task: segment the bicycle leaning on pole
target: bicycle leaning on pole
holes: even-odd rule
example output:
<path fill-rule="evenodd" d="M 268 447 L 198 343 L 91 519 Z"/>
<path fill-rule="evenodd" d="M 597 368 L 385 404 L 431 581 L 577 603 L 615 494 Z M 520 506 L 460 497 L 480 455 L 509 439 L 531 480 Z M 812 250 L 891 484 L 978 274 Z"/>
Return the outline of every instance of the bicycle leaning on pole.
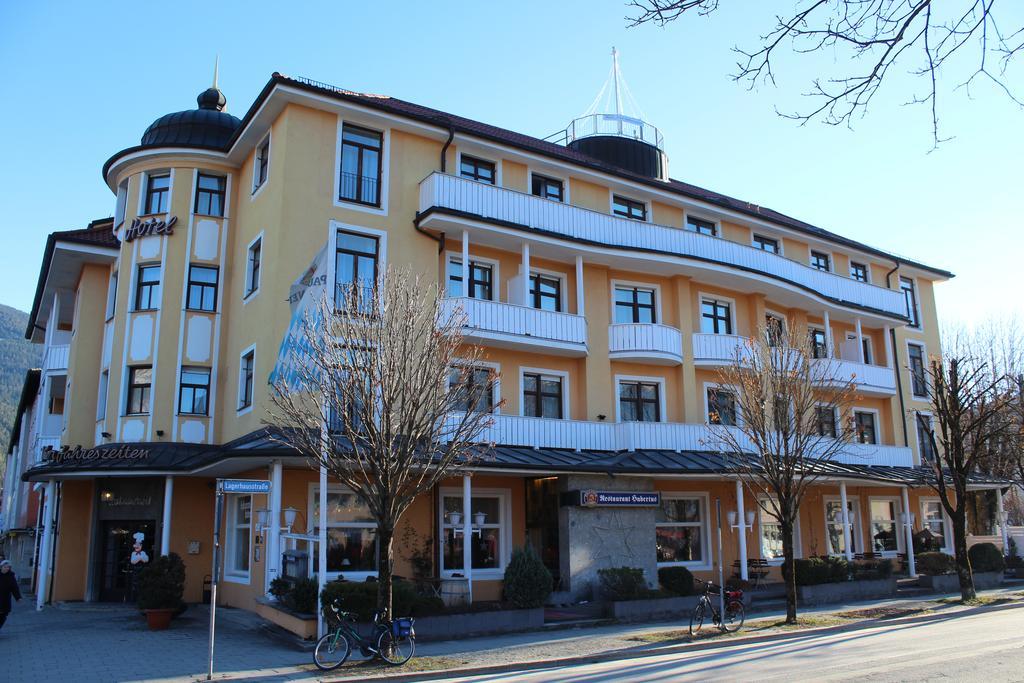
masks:
<path fill-rule="evenodd" d="M 350 655 L 353 646 L 357 646 L 365 657 L 379 657 L 388 664 L 399 666 L 410 660 L 415 651 L 414 619 L 406 617 L 391 620 L 385 611 L 374 612 L 374 629 L 368 637 L 363 637 L 356 629 L 356 613 L 340 610 L 340 600 L 336 599 L 323 607 L 325 621 L 330 627 L 327 633 L 319 639 L 314 650 L 314 662 L 320 670 L 333 670 L 343 665 Z"/>
<path fill-rule="evenodd" d="M 704 593 L 700 598 L 692 614 L 689 626 L 689 633 L 692 639 L 700 631 L 706 619 L 710 617 L 713 624 L 724 632 L 730 633 L 738 631 L 744 623 L 745 613 L 742 590 L 724 591 L 724 616 L 720 611 L 716 603 L 723 589 L 713 583 L 696 579 L 696 581 L 704 586 Z"/>

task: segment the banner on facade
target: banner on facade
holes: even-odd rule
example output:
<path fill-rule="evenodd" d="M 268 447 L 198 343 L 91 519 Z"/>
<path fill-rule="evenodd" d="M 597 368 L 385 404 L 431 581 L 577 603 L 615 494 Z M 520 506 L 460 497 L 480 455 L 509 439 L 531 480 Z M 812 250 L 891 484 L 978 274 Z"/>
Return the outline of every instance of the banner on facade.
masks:
<path fill-rule="evenodd" d="M 291 318 L 280 347 L 278 357 L 269 378 L 269 384 L 281 383 L 290 389 L 302 389 L 298 386 L 300 378 L 298 370 L 306 361 L 310 349 L 303 333 L 303 328 L 307 315 L 315 325 L 318 312 L 318 304 L 327 291 L 328 271 L 327 255 L 328 251 L 326 244 L 315 256 L 309 268 L 289 287 L 289 300 Z"/>
<path fill-rule="evenodd" d="M 661 504 L 660 492 L 599 491 L 595 490 L 579 490 L 578 505 L 585 507 L 656 507 Z"/>

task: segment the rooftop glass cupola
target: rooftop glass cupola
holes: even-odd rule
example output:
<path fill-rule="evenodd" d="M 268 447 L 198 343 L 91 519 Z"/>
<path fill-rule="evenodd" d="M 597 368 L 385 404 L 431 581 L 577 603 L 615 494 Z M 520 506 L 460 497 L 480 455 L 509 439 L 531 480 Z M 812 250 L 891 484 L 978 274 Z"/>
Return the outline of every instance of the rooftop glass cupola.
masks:
<path fill-rule="evenodd" d="M 617 50 L 612 48 L 612 66 L 609 75 L 597 96 L 582 116 L 573 120 L 563 133 L 557 134 L 569 148 L 614 166 L 645 176 L 663 180 L 668 178 L 667 158 L 665 154 L 662 135 L 656 127 L 646 122 L 645 117 L 634 99 L 621 75 Z"/>

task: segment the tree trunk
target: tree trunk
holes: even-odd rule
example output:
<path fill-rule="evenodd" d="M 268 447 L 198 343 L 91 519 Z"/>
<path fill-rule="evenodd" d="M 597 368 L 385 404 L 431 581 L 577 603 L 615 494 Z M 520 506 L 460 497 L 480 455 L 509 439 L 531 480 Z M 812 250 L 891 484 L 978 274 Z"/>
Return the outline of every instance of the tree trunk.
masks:
<path fill-rule="evenodd" d="M 797 623 L 797 594 L 795 578 L 794 527 L 791 523 L 783 521 L 781 525 L 783 540 L 783 553 L 784 559 L 782 567 L 782 573 L 786 595 L 786 624 L 793 624 Z"/>
<path fill-rule="evenodd" d="M 972 570 L 970 566 L 967 543 L 966 514 L 965 506 L 960 506 L 960 510 L 950 516 L 953 527 L 953 537 L 955 557 L 962 601 L 973 600 L 976 596 L 973 580 Z"/>
<path fill-rule="evenodd" d="M 378 577 L 378 590 L 377 609 L 386 611 L 387 618 L 393 618 L 393 593 L 392 589 L 393 577 L 394 555 L 393 543 L 394 537 L 394 529 L 385 525 L 379 525 L 377 534 L 379 558 Z"/>

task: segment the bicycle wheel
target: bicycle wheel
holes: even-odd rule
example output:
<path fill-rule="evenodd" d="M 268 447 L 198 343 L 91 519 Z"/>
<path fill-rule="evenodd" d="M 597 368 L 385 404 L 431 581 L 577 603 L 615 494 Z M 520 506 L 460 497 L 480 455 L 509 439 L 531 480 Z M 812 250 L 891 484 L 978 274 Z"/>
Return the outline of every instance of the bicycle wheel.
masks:
<path fill-rule="evenodd" d="M 738 631 L 743 625 L 745 617 L 745 610 L 741 601 L 733 600 L 726 605 L 725 614 L 721 624 L 722 630 L 730 633 Z"/>
<path fill-rule="evenodd" d="M 350 654 L 351 646 L 347 638 L 339 630 L 325 634 L 317 643 L 314 652 L 314 661 L 317 667 L 322 670 L 333 670 L 344 664 Z"/>
<path fill-rule="evenodd" d="M 381 631 L 377 643 L 377 652 L 384 661 L 391 665 L 398 666 L 404 664 L 415 654 L 415 638 L 411 636 L 394 636 L 390 629 Z"/>
<path fill-rule="evenodd" d="M 703 601 L 697 605 L 692 614 L 689 626 L 689 633 L 691 637 L 695 637 L 702 627 L 705 616 L 705 605 Z"/>

